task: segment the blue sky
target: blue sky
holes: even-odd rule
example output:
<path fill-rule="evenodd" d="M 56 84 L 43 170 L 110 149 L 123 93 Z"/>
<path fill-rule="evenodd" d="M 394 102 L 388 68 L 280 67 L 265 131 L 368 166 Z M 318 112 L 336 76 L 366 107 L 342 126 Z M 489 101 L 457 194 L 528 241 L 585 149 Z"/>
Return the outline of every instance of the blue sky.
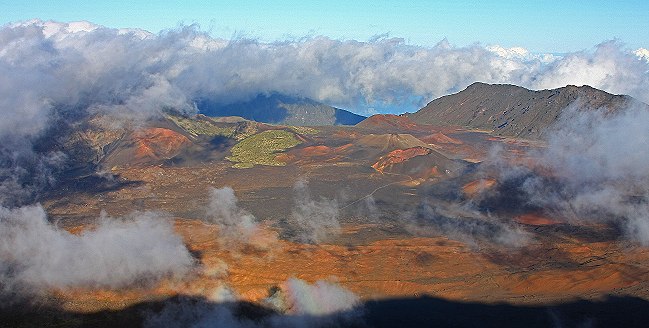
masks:
<path fill-rule="evenodd" d="M 588 49 L 603 41 L 617 38 L 632 48 L 649 47 L 649 0 L 615 1 L 610 0 L 481 1 L 472 0 L 456 1 L 251 1 L 247 0 L 231 1 L 144 1 L 140 0 L 90 1 L 55 1 L 49 0 L 27 1 L 0 1 L 0 22 L 5 23 L 36 18 L 47 20 L 68 21 L 85 20 L 110 27 L 135 27 L 154 32 L 184 24 L 196 23 L 216 37 L 229 38 L 241 35 L 267 41 L 323 35 L 336 39 L 351 39 L 365 41 L 382 34 L 403 38 L 410 44 L 431 46 L 446 37 L 453 45 L 463 46 L 478 42 L 485 45 L 496 44 L 507 47 L 520 46 L 535 52 L 568 52 Z"/>

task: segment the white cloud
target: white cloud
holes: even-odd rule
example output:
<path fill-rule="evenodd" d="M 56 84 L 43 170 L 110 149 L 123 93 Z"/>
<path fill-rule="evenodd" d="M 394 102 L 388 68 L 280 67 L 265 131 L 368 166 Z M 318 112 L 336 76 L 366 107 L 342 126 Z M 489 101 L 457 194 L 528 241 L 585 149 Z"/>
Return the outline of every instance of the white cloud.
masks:
<path fill-rule="evenodd" d="M 498 45 L 493 45 L 491 46 L 487 46 L 486 49 L 502 57 L 509 59 L 528 59 L 531 53 L 526 49 L 521 47 L 517 47 L 505 48 Z"/>
<path fill-rule="evenodd" d="M 287 308 L 291 313 L 300 314 L 323 315 L 352 309 L 359 301 L 358 296 L 337 284 L 321 280 L 317 281 L 312 285 L 300 279 L 290 278 L 285 284 L 285 300 Z"/>
<path fill-rule="evenodd" d="M 301 242 L 314 243 L 318 243 L 327 239 L 327 238 L 340 232 L 340 224 L 338 220 L 340 212 L 337 201 L 323 198 L 315 200 L 311 197 L 306 180 L 299 180 L 294 184 L 295 205 L 290 216 L 290 221 L 294 226 L 296 238 Z"/>
<path fill-rule="evenodd" d="M 507 192 L 521 196 L 520 205 L 510 202 L 508 206 L 534 206 L 559 219 L 569 223 L 590 222 L 613 224 L 624 233 L 624 237 L 647 246 L 649 242 L 649 167 L 649 154 L 646 150 L 649 139 L 649 130 L 646 125 L 649 120 L 649 112 L 645 107 L 634 106 L 612 114 L 602 110 L 585 111 L 575 106 L 567 109 L 547 134 L 547 147 L 531 151 L 531 157 L 538 159 L 535 170 L 521 166 L 513 166 L 502 161 L 502 156 L 494 156 L 483 163 L 489 168 L 498 168 L 500 173 L 499 181 L 504 185 L 515 181 L 517 190 Z M 550 174 L 536 174 L 536 170 Z"/>
<path fill-rule="evenodd" d="M 593 52 L 582 52 L 570 54 L 554 62 L 534 76 L 534 81 L 530 86 L 541 89 L 562 87 L 569 84 L 578 85 L 589 85 L 616 94 L 629 94 L 645 102 L 649 102 L 649 66 L 647 62 L 639 61 L 635 53 L 623 49 L 619 43 L 612 41 L 599 44 Z"/>
<path fill-rule="evenodd" d="M 96 227 L 76 236 L 49 223 L 44 209 L 40 206 L 28 206 L 15 209 L 0 208 L 0 285 L 6 291 L 34 293 L 45 288 L 86 287 L 100 287 L 117 288 L 129 286 L 133 284 L 156 280 L 169 275 L 185 275 L 194 265 L 194 260 L 179 236 L 175 234 L 169 221 L 154 213 L 137 213 L 123 219 L 102 217 Z"/>
<path fill-rule="evenodd" d="M 258 233 L 259 228 L 256 218 L 248 212 L 240 208 L 237 204 L 237 199 L 232 188 L 228 187 L 218 188 L 210 188 L 209 193 L 209 203 L 206 209 L 206 221 L 215 224 L 219 226 L 219 241 L 222 246 L 228 246 L 234 248 L 237 244 L 250 242 L 253 236 Z"/>
<path fill-rule="evenodd" d="M 335 283 L 320 280 L 312 284 L 296 278 L 290 278 L 277 289 L 274 294 L 265 300 L 265 304 L 278 312 L 251 318 L 237 305 L 238 297 L 226 286 L 218 287 L 209 303 L 197 303 L 182 299 L 175 301 L 170 301 L 157 313 L 149 312 L 143 327 L 223 327 L 251 328 L 260 327 L 333 327 L 364 326 L 363 318 L 364 312 L 358 297 L 354 293 Z"/>
<path fill-rule="evenodd" d="M 638 58 L 642 59 L 649 62 L 649 49 L 641 48 L 639 48 L 634 52 Z"/>

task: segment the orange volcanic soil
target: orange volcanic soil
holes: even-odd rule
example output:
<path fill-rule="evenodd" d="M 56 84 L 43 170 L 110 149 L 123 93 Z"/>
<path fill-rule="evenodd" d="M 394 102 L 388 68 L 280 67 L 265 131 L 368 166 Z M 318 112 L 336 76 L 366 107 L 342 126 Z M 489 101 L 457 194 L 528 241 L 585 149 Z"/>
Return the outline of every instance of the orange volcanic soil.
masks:
<path fill-rule="evenodd" d="M 549 217 L 538 214 L 532 213 L 521 215 L 513 219 L 517 222 L 521 224 L 536 226 L 540 226 L 551 225 L 560 223 L 560 222 Z"/>
<path fill-rule="evenodd" d="M 131 136 L 135 141 L 136 146 L 135 151 L 135 155 L 136 161 L 140 161 L 163 159 L 170 158 L 177 154 L 181 149 L 183 147 L 191 143 L 189 139 L 180 133 L 164 128 L 149 128 L 137 130 Z"/>
<path fill-rule="evenodd" d="M 407 117 L 390 114 L 377 114 L 379 115 L 374 115 L 366 119 L 357 125 L 358 127 L 369 128 L 379 128 L 388 129 L 392 128 L 396 129 L 400 131 L 405 131 L 419 128 L 418 124 L 413 121 Z"/>
<path fill-rule="evenodd" d="M 452 138 L 440 132 L 438 132 L 421 138 L 419 139 L 423 141 L 430 144 L 451 144 L 460 145 L 464 143 L 458 139 Z"/>
<path fill-rule="evenodd" d="M 364 300 L 391 297 L 408 297 L 429 295 L 456 300 L 487 302 L 540 303 L 573 300 L 577 298 L 595 298 L 610 294 L 624 294 L 626 290 L 640 290 L 643 297 L 648 297 L 646 283 L 649 279 L 649 250 L 642 248 L 630 248 L 612 243 L 583 243 L 567 241 L 550 245 L 536 243 L 520 249 L 476 249 L 465 244 L 442 237 L 414 238 L 399 237 L 370 241 L 357 245 L 324 244 L 320 245 L 300 244 L 277 239 L 274 231 L 264 228 L 249 243 L 224 245 L 218 241 L 218 228 L 195 220 L 176 220 L 176 229 L 201 263 L 194 276 L 181 280 L 167 280 L 149 288 L 142 287 L 123 291 L 99 290 L 59 290 L 54 293 L 66 310 L 88 312 L 103 309 L 119 309 L 139 302 L 162 299 L 178 294 L 210 297 L 219 286 L 230 286 L 243 300 L 258 301 L 267 296 L 270 288 L 281 285 L 292 276 L 311 282 L 322 279 L 333 280 L 357 294 Z M 347 226 L 342 235 L 351 238 L 372 226 Z"/>
<path fill-rule="evenodd" d="M 414 148 L 401 149 L 397 149 L 388 153 L 380 158 L 376 163 L 371 166 L 382 174 L 385 169 L 390 167 L 395 164 L 401 163 L 406 161 L 417 156 L 428 155 L 433 151 L 431 149 L 422 147 L 412 147 Z"/>
<path fill-rule="evenodd" d="M 362 300 L 429 295 L 446 299 L 485 303 L 546 304 L 574 300 L 580 298 L 594 299 L 610 295 L 629 295 L 649 299 L 649 249 L 618 241 L 596 242 L 553 230 L 557 220 L 534 212 L 514 218 L 512 224 L 531 235 L 527 244 L 520 248 L 457 241 L 443 236 L 413 237 L 402 230 L 402 226 L 386 219 L 379 224 L 343 224 L 342 234 L 321 245 L 302 244 L 280 239 L 274 226 L 262 226 L 252 239 L 237 243 L 219 241 L 217 227 L 194 219 L 204 214 L 200 210 L 205 204 L 205 192 L 210 187 L 232 186 L 250 204 L 280 198 L 279 193 L 292 187 L 296 177 L 309 174 L 313 177 L 328 171 L 347 178 L 350 172 L 361 177 L 351 181 L 361 186 L 372 179 L 385 179 L 385 187 L 401 181 L 392 175 L 410 175 L 412 165 L 430 171 L 429 176 L 443 175 L 445 159 L 434 156 L 439 149 L 458 158 L 481 160 L 485 157 L 491 142 L 482 142 L 485 136 L 444 130 L 433 135 L 438 145 L 433 149 L 412 134 L 364 134 L 338 128 L 333 133 L 350 139 L 337 143 L 338 147 L 306 143 L 279 155 L 286 162 L 309 164 L 270 168 L 255 168 L 245 172 L 232 169 L 227 161 L 192 167 L 170 166 L 116 166 L 110 171 L 126 181 L 135 183 L 121 189 L 93 194 L 80 191 L 67 199 L 44 199 L 43 203 L 51 217 L 71 217 L 66 228 L 77 234 L 93 224 L 75 225 L 75 219 L 98 217 L 100 209 L 105 209 L 113 216 L 121 216 L 136 210 L 154 209 L 176 215 L 175 228 L 199 264 L 193 274 L 182 278 L 169 278 L 151 285 L 139 286 L 124 290 L 99 290 L 77 289 L 51 291 L 52 296 L 69 311 L 90 312 L 106 309 L 118 310 L 139 303 L 181 295 L 200 296 L 211 300 L 218 287 L 229 286 L 244 300 L 258 301 L 267 296 L 270 289 L 293 277 L 312 282 L 322 279 L 333 280 L 357 294 Z M 146 161 L 170 156 L 192 141 L 168 128 L 141 129 L 128 138 L 129 146 L 120 156 L 130 160 L 134 154 Z M 363 163 L 363 171 L 348 169 L 350 159 L 336 160 L 363 147 L 371 148 L 372 158 Z M 466 184 L 460 189 L 468 198 L 497 186 L 495 179 L 479 179 Z M 376 174 L 367 164 L 375 162 L 373 168 L 381 172 L 394 166 L 396 174 Z M 394 191 L 415 194 L 415 190 L 399 185 Z M 290 207 L 283 207 L 273 213 L 290 212 Z M 279 191 L 264 195 L 264 189 Z M 411 187 L 416 187 L 416 179 L 411 179 Z M 518 145 L 505 144 L 507 150 Z M 348 185 L 348 179 L 337 185 Z M 277 222 L 273 216 L 268 224 Z"/>
<path fill-rule="evenodd" d="M 490 189 L 496 185 L 496 180 L 492 179 L 480 179 L 468 183 L 463 186 L 462 189 L 465 195 L 469 197 L 472 197 L 486 190 Z"/>
<path fill-rule="evenodd" d="M 333 151 L 330 147 L 322 145 L 317 145 L 319 146 L 311 146 L 301 149 L 301 153 L 305 156 L 324 156 L 329 154 Z"/>
<path fill-rule="evenodd" d="M 362 137 L 357 140 L 357 145 L 376 148 L 386 151 L 391 151 L 397 149 L 405 149 L 415 147 L 427 147 L 429 146 L 412 135 L 408 134 L 398 134 L 394 133 L 392 134 L 370 134 Z"/>

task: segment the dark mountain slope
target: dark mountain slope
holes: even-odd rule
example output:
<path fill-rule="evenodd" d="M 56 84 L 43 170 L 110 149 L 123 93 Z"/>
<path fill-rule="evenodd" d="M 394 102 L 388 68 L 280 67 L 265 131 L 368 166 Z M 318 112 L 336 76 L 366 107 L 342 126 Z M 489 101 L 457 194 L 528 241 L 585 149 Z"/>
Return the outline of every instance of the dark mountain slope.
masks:
<path fill-rule="evenodd" d="M 248 101 L 225 105 L 209 100 L 202 100 L 196 103 L 200 112 L 206 115 L 215 117 L 228 116 L 238 116 L 259 122 L 298 126 L 348 125 L 355 125 L 366 118 L 348 111 L 336 108 L 305 98 L 296 98 L 288 96 L 276 94 L 270 95 L 260 95 Z"/>
<path fill-rule="evenodd" d="M 577 87 L 571 85 L 556 89 L 535 91 L 512 85 L 496 84 L 474 83 L 461 92 L 436 99 L 415 113 L 407 116 L 418 124 L 457 125 L 477 129 L 492 131 L 498 135 L 531 138 L 539 138 L 548 126 L 555 122 L 563 111 L 571 105 L 576 105 L 583 109 L 593 109 L 604 108 L 609 111 L 615 111 L 628 106 L 642 103 L 629 96 L 621 95 L 615 95 L 587 86 Z"/>

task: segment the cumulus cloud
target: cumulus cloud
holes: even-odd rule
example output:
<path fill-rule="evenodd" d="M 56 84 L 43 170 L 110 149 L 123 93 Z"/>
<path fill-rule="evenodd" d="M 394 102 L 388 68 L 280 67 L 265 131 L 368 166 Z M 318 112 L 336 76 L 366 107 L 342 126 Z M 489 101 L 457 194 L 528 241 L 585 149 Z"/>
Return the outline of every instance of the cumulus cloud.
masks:
<path fill-rule="evenodd" d="M 290 220 L 295 230 L 294 233 L 297 239 L 302 242 L 313 243 L 318 243 L 324 241 L 327 237 L 339 233 L 340 229 L 340 224 L 338 220 L 339 214 L 338 202 L 334 199 L 332 200 L 321 197 L 318 201 L 312 198 L 309 191 L 307 182 L 304 180 L 300 180 L 294 185 L 295 205 L 291 214 Z"/>
<path fill-rule="evenodd" d="M 641 48 L 639 48 L 634 52 L 638 58 L 642 59 L 649 62 L 649 49 Z"/>
<path fill-rule="evenodd" d="M 38 205 L 11 209 L 0 207 L 0 285 L 7 291 L 32 293 L 49 288 L 82 287 L 95 288 L 119 288 L 153 281 L 168 276 L 181 276 L 189 272 L 194 265 L 194 260 L 184 245 L 181 238 L 175 234 L 169 221 L 157 214 L 149 212 L 137 213 L 123 219 L 111 218 L 103 215 L 96 227 L 83 232 L 78 235 L 72 234 L 49 223 L 44 209 Z"/>
<path fill-rule="evenodd" d="M 578 85 L 588 85 L 616 94 L 628 94 L 649 103 L 649 63 L 638 56 L 632 51 L 625 49 L 618 41 L 609 41 L 598 45 L 594 51 L 585 51 L 568 54 L 558 60 L 554 61 L 533 74 L 529 83 L 520 83 L 524 86 L 528 85 L 534 88 L 545 89 L 561 87 L 569 84 Z"/>
<path fill-rule="evenodd" d="M 115 30 L 85 22 L 59 23 L 36 20 L 2 27 L 0 31 L 0 66 L 4 80 L 0 89 L 4 110 L 10 113 L 20 113 L 22 117 L 9 117 L 23 123 L 30 117 L 34 122 L 23 129 L 36 128 L 48 117 L 42 113 L 58 105 L 105 108 L 147 113 L 165 105 L 191 110 L 193 101 L 199 98 L 209 98 L 226 103 L 253 97 L 258 94 L 276 92 L 302 96 L 329 103 L 353 108 L 374 103 L 411 102 L 414 97 L 423 102 L 461 89 L 476 81 L 516 84 L 534 88 L 560 87 L 569 84 L 587 84 L 613 92 L 630 94 L 647 101 L 647 62 L 638 60 L 642 50 L 632 52 L 616 41 L 604 42 L 593 49 L 556 57 L 533 54 L 521 47 L 506 48 L 495 45 L 484 47 L 478 44 L 465 47 L 455 47 L 445 40 L 432 47 L 419 47 L 406 44 L 402 39 L 381 38 L 367 42 L 331 40 L 325 37 L 315 37 L 276 43 L 264 43 L 244 39 L 228 40 L 214 39 L 191 25 L 155 35 L 136 30 Z"/>

